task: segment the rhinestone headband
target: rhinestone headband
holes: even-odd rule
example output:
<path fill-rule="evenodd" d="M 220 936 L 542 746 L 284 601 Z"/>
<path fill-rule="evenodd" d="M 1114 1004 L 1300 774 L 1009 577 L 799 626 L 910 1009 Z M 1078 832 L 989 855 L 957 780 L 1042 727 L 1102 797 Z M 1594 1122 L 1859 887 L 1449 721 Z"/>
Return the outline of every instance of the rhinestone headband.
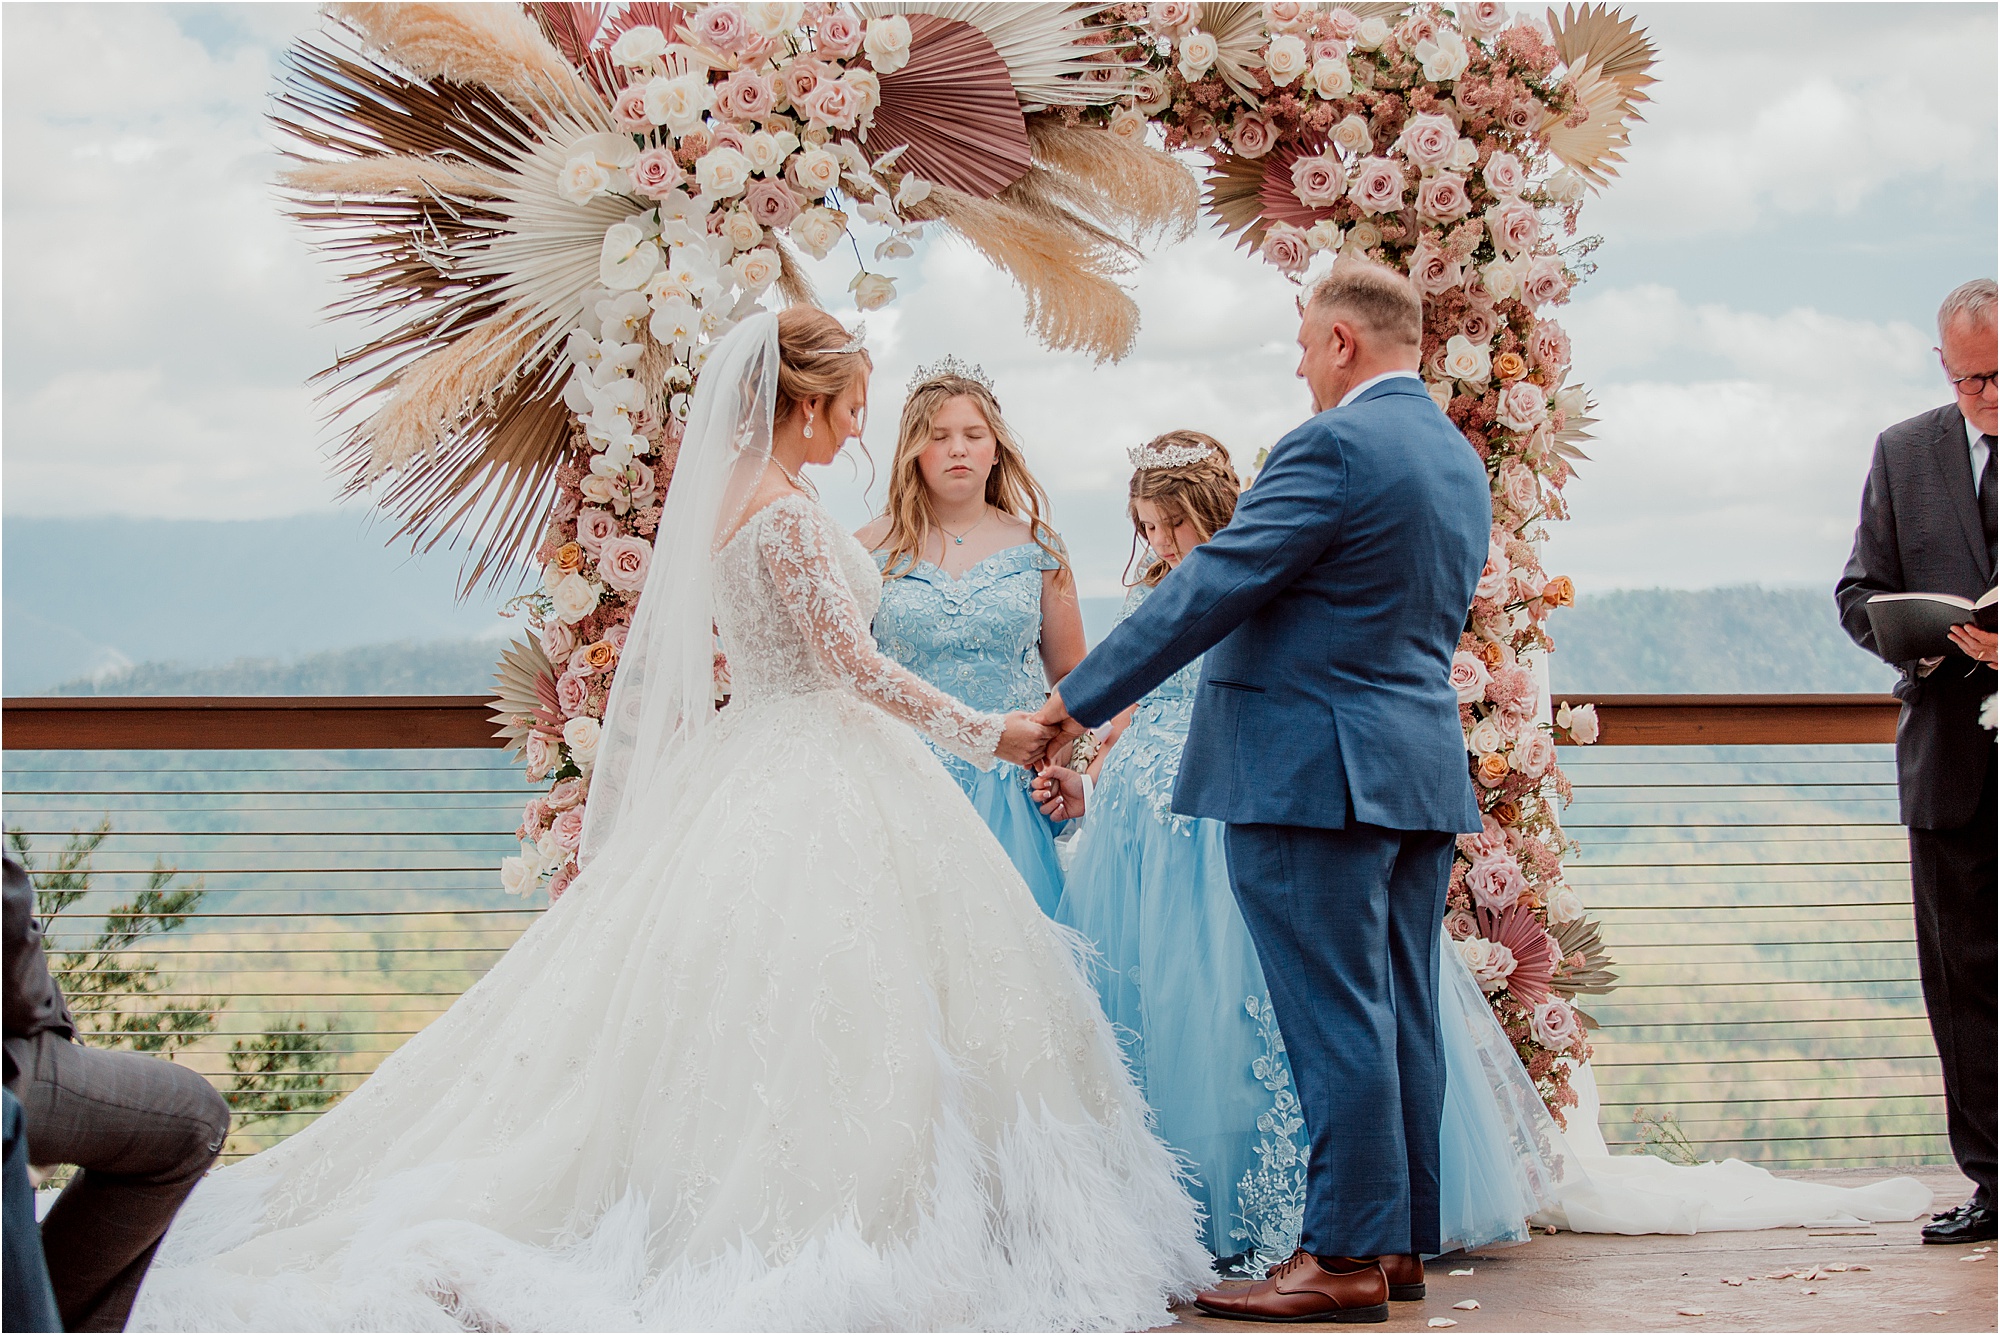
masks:
<path fill-rule="evenodd" d="M 1204 460 L 1214 453 L 1210 447 L 1198 445 L 1171 445 L 1160 447 L 1144 445 L 1128 448 L 1128 458 L 1135 469 L 1143 470 L 1147 469 L 1180 467 Z"/>
<path fill-rule="evenodd" d="M 858 352 L 864 349 L 865 341 L 865 323 L 857 322 L 852 331 L 852 335 L 849 341 L 837 348 L 830 350 L 836 354 L 844 355 Z"/>
<path fill-rule="evenodd" d="M 950 377 L 967 379 L 980 385 L 990 393 L 994 390 L 994 383 L 979 365 L 966 362 L 954 355 L 948 354 L 935 362 L 917 368 L 908 385 L 908 391 L 913 392 L 924 384 Z"/>

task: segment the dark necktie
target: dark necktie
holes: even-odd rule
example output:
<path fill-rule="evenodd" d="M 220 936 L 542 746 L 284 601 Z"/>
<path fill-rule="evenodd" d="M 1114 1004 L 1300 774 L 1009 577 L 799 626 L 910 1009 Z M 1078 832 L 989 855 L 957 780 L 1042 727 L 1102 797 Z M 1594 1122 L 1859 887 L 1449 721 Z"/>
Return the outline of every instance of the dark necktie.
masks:
<path fill-rule="evenodd" d="M 1992 434 L 1983 434 L 1980 439 L 1988 451 L 1980 479 L 1979 494 L 1980 513 L 1986 547 L 1989 554 L 1994 551 L 1996 543 L 1996 461 L 1995 438 Z"/>

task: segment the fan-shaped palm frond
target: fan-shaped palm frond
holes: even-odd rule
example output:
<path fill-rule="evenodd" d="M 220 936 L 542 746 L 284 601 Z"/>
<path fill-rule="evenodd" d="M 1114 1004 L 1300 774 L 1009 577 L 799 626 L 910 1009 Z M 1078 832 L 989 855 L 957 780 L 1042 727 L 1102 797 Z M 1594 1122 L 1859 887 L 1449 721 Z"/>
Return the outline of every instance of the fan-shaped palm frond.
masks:
<path fill-rule="evenodd" d="M 1553 935 L 1562 958 L 1552 977 L 1550 989 L 1569 998 L 1579 994 L 1605 994 L 1614 990 L 1618 976 L 1608 971 L 1611 960 L 1602 942 L 1599 923 L 1586 919 L 1579 919 L 1553 928 Z"/>
<path fill-rule="evenodd" d="M 1506 947 L 1515 959 L 1515 969 L 1508 977 L 1507 988 L 1517 1000 L 1529 1005 L 1547 1000 L 1550 992 L 1550 980 L 1559 963 L 1556 942 L 1528 907 L 1516 905 L 1498 913 L 1482 908 L 1475 911 L 1480 936 Z"/>
<path fill-rule="evenodd" d="M 1590 458 L 1580 447 L 1582 442 L 1594 439 L 1594 433 L 1590 429 L 1599 421 L 1593 414 L 1596 404 L 1594 400 L 1586 399 L 1583 412 L 1567 416 L 1562 430 L 1554 434 L 1553 447 L 1557 454 L 1568 460 L 1589 462 Z"/>
<path fill-rule="evenodd" d="M 927 180 L 982 198 L 992 197 L 1026 172 L 1032 161 L 1027 125 L 1007 67 L 994 46 L 978 28 L 964 22 L 921 13 L 909 16 L 912 38 L 908 64 L 880 78 L 880 102 L 867 135 L 869 150 L 876 155 L 906 144 L 900 165 Z"/>
<path fill-rule="evenodd" d="M 1262 50 L 1266 37 L 1262 4 L 1232 0 L 1210 0 L 1197 6 L 1197 27 L 1217 39 L 1217 54 L 1214 69 L 1233 90 L 1253 107 L 1262 106 L 1255 72 L 1263 68 Z"/>
<path fill-rule="evenodd" d="M 1203 183 L 1204 209 L 1221 223 L 1224 235 L 1240 234 L 1238 246 L 1254 249 L 1262 244 L 1267 225 L 1263 216 L 1262 190 L 1265 177 L 1265 167 L 1263 161 L 1218 151 Z"/>
<path fill-rule="evenodd" d="M 1052 106 L 1106 105 L 1118 100 L 1126 91 L 1122 81 L 1104 81 L 1087 76 L 1106 68 L 1103 55 L 1116 49 L 1084 39 L 1093 35 L 1084 22 L 1113 6 L 1094 3 L 1010 3 L 1005 0 L 866 0 L 855 7 L 864 17 L 925 13 L 969 24 L 986 35 L 1005 63 L 1022 109 L 1029 112 Z"/>
<path fill-rule="evenodd" d="M 1541 128 L 1554 155 L 1600 189 L 1615 175 L 1634 123 L 1642 119 L 1636 104 L 1650 99 L 1643 90 L 1657 80 L 1649 72 L 1657 54 L 1652 43 L 1632 17 L 1619 15 L 1602 5 L 1567 6 L 1560 19 L 1552 8 L 1547 15 L 1558 51 L 1568 68 L 1567 81 L 1589 116 L 1573 127 L 1551 112 Z"/>
<path fill-rule="evenodd" d="M 529 734 L 537 729 L 559 735 L 563 720 L 556 693 L 555 670 L 537 640 L 533 636 L 511 643 L 500 659 L 495 676 L 497 694 L 487 705 L 495 712 L 490 721 L 500 726 L 495 736 L 506 740 L 517 762 L 521 759 Z"/>

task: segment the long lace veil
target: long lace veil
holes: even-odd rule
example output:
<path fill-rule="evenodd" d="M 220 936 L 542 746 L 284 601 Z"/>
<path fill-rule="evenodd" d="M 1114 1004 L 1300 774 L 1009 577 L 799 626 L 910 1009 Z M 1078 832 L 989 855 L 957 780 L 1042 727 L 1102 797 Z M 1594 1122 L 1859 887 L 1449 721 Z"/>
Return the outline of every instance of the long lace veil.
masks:
<path fill-rule="evenodd" d="M 658 530 L 654 560 L 632 621 L 607 703 L 582 834 L 581 861 L 585 866 L 603 848 L 681 751 L 714 724 L 714 571 L 718 547 L 735 532 L 769 460 L 779 364 L 777 318 L 766 311 L 747 317 L 714 345 L 701 368 Z"/>

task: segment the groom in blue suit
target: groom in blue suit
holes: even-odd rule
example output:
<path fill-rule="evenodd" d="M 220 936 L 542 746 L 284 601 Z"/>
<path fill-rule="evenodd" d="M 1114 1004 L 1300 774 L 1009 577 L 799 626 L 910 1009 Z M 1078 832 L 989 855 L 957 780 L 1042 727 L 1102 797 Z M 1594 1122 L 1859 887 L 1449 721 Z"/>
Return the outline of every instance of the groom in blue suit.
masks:
<path fill-rule="evenodd" d="M 1256 1320 L 1386 1321 L 1388 1299 L 1422 1296 L 1421 1254 L 1440 1251 L 1439 1145 L 1445 1074 L 1437 1009 L 1439 937 L 1455 834 L 1482 828 L 1449 668 L 1487 557 L 1492 505 L 1485 467 L 1418 378 L 1422 305 L 1407 279 L 1382 266 L 1341 260 L 1304 305 L 1298 343 L 1317 415 L 1281 439 L 1223 531 L 1191 552 L 1149 598 L 1061 682 L 1040 719 L 1063 729 L 1050 751 L 1129 705 L 1197 655 L 1207 653 L 1173 803 L 1175 812 L 1226 822 L 1231 881 L 1259 953 L 1311 1136 L 1301 1250 L 1247 1290 L 1205 1292 L 1197 1301 L 1210 1314 Z"/>

